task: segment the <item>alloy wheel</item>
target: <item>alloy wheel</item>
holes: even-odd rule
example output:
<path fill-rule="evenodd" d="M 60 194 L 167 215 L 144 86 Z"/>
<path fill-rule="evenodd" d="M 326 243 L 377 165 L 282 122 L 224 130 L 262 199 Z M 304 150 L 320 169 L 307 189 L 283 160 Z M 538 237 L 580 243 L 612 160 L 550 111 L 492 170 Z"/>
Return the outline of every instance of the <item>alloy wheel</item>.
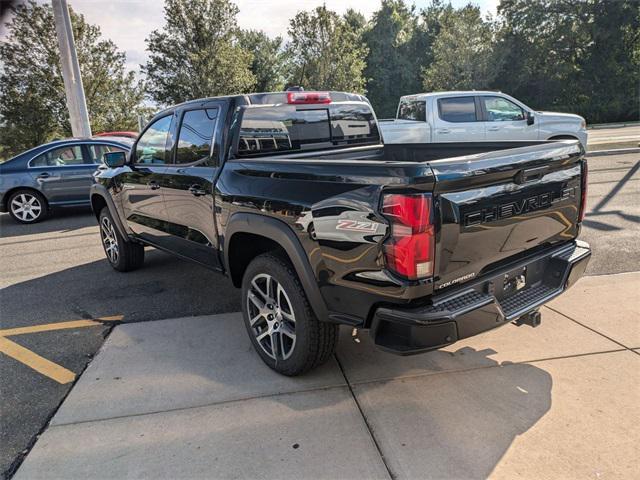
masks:
<path fill-rule="evenodd" d="M 101 221 L 101 235 L 106 255 L 112 264 L 116 264 L 118 262 L 119 254 L 118 242 L 113 224 L 108 217 L 104 216 Z"/>
<path fill-rule="evenodd" d="M 34 195 L 27 193 L 23 193 L 14 197 L 11 202 L 11 211 L 16 217 L 25 222 L 35 222 L 41 215 L 43 206 L 38 198 Z"/>
<path fill-rule="evenodd" d="M 275 278 L 270 275 L 262 273 L 255 276 L 251 281 L 246 300 L 250 327 L 259 345 L 268 356 L 276 361 L 289 359 L 294 350 L 296 341 L 295 324 L 295 316 L 290 299 L 283 287 Z"/>

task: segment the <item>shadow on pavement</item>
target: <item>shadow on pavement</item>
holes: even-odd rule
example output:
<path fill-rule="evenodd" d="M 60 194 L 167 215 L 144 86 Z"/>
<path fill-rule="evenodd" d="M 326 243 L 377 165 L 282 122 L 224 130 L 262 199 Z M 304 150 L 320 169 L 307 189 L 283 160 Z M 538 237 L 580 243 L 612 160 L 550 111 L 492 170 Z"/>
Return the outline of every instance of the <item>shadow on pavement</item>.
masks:
<path fill-rule="evenodd" d="M 204 268 L 153 249 L 146 249 L 144 267 L 133 272 L 123 273 L 114 271 L 105 259 L 92 262 L 12 285 L 0 290 L 0 299 L 2 303 L 2 323 L 4 328 L 42 323 L 117 315 L 124 315 L 124 322 L 152 320 L 235 311 L 239 309 L 239 293 L 226 278 Z"/>
<path fill-rule="evenodd" d="M 498 363 L 489 359 L 497 368 L 487 368 L 395 380 L 389 382 L 355 385 L 354 390 L 372 427 L 391 470 L 399 478 L 452 478 L 481 479 L 488 478 L 516 438 L 531 429 L 551 408 L 552 377 L 549 373 L 531 364 L 515 364 L 499 368 Z M 465 347 L 466 354 L 479 356 L 483 353 Z M 439 354 L 434 352 L 425 355 Z"/>
<path fill-rule="evenodd" d="M 621 227 L 592 219 L 594 217 L 601 216 L 616 215 L 625 220 L 636 223 L 640 223 L 640 217 L 626 213 L 620 210 L 603 211 L 602 209 L 617 195 L 640 169 L 640 161 L 638 161 L 628 171 L 600 201 L 591 209 L 587 213 L 583 225 L 602 231 L 612 231 L 621 230 Z M 601 172 L 608 169 L 600 169 L 598 170 L 593 170 L 593 173 Z"/>
<path fill-rule="evenodd" d="M 133 416 L 131 427 L 119 426 L 117 435 L 100 442 L 100 454 L 107 458 L 121 447 L 115 439 L 149 433 L 165 422 L 175 422 L 174 413 L 161 413 L 186 409 L 194 415 L 208 415 L 208 410 L 197 413 L 187 407 L 223 405 L 227 412 L 224 431 L 232 431 L 237 442 L 253 438 L 261 420 L 260 405 L 280 404 L 280 416 L 272 418 L 269 424 L 287 425 L 303 411 L 305 419 L 329 416 L 346 398 L 323 393 L 327 387 L 340 385 L 340 372 L 332 362 L 302 377 L 282 377 L 269 370 L 254 352 L 238 315 L 230 317 L 207 318 L 125 326 L 115 331 L 99 359 L 94 362 L 59 413 L 61 424 Z M 423 354 L 424 364 L 443 367 L 416 372 L 416 364 L 404 373 L 401 364 L 395 371 L 395 379 L 376 381 L 361 380 L 352 384 L 354 394 L 392 472 L 399 478 L 486 478 L 500 461 L 515 439 L 533 427 L 550 409 L 553 380 L 549 373 L 533 364 L 500 364 L 489 357 L 497 352 L 463 347 L 454 353 L 439 351 Z M 154 436 L 143 450 L 130 452 L 142 464 L 153 460 L 147 456 L 149 449 L 173 453 L 172 444 L 195 441 L 189 424 L 172 430 L 170 435 Z M 341 353 L 361 346 L 341 345 L 338 355 L 347 377 L 361 366 L 346 363 Z M 253 399 L 256 418 L 247 415 L 241 404 L 229 403 L 241 399 Z M 314 402 L 299 402 L 296 392 L 317 392 Z M 141 413 L 159 412 L 161 416 L 146 416 L 144 423 L 137 423 Z M 189 467 L 179 453 L 174 460 L 185 465 L 184 475 L 189 477 Z M 217 448 L 202 452 L 202 459 L 219 454 Z M 215 435 L 220 430 L 212 426 L 207 435 Z M 300 445 L 309 444 L 309 438 L 300 437 Z M 270 462 L 267 453 L 262 461 Z"/>
<path fill-rule="evenodd" d="M 0 214 L 0 237 L 4 238 L 53 232 L 64 233 L 92 226 L 97 226 L 97 221 L 90 208 L 86 207 L 79 207 L 54 210 L 48 218 L 40 222 L 33 224 L 22 224 L 13 220 L 8 213 L 4 213 Z"/>

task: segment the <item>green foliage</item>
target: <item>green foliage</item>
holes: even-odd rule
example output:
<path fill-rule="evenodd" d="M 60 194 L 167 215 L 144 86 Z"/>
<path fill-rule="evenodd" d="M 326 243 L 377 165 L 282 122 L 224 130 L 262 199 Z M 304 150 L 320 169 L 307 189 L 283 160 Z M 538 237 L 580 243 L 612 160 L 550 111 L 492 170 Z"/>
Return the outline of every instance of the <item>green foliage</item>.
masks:
<path fill-rule="evenodd" d="M 307 89 L 340 90 L 355 92 L 365 92 L 365 80 L 363 73 L 367 49 L 362 40 L 362 29 L 358 17 L 352 12 L 342 17 L 322 6 L 310 12 L 300 12 L 290 21 L 289 34 L 291 40 L 287 47 L 287 51 L 290 58 L 290 69 L 289 84 L 302 86 Z"/>
<path fill-rule="evenodd" d="M 492 88 L 508 92 L 534 108 L 580 113 L 592 123 L 640 119 L 640 9 L 636 0 L 500 0 L 497 19 L 483 18 L 476 6 L 455 8 L 445 0 L 433 0 L 419 12 L 404 0 L 383 0 L 370 21 L 353 9 L 341 16 L 323 6 L 296 14 L 290 21 L 288 45 L 279 37 L 272 39 L 261 31 L 240 31 L 235 21 L 239 10 L 231 0 L 165 0 L 166 27 L 153 32 L 147 40 L 150 57 L 145 66 L 147 95 L 159 104 L 173 104 L 194 98 L 254 91 L 276 91 L 287 85 L 301 85 L 308 89 L 332 89 L 367 93 L 379 117 L 394 116 L 399 96 L 427 90 Z M 17 8 L 0 45 L 0 158 L 71 133 L 68 117 L 51 6 L 31 1 Z M 137 114 L 142 111 L 142 88 L 132 72 L 125 73 L 125 57 L 111 41 L 101 39 L 99 28 L 86 23 L 83 17 L 71 12 L 75 40 L 93 131 L 135 129 Z"/>
<path fill-rule="evenodd" d="M 152 99 L 161 104 L 174 104 L 197 98 L 240 93 L 250 91 L 257 80 L 250 69 L 252 54 L 239 45 L 236 18 L 238 11 L 237 6 L 228 0 L 192 0 L 188 2 L 181 0 L 166 0 L 165 5 L 166 25 L 161 29 L 153 31 L 147 39 L 147 48 L 150 54 L 149 60 L 142 68 L 147 77 L 147 90 Z"/>
<path fill-rule="evenodd" d="M 364 33 L 364 39 L 369 49 L 369 53 L 366 59 L 367 66 L 365 72 L 368 96 L 380 118 L 395 116 L 399 96 L 421 91 L 420 69 L 429 50 L 429 46 L 423 31 L 419 29 L 418 18 L 413 7 L 409 8 L 402 0 L 383 0 L 380 9 L 374 13 L 369 29 Z"/>
<path fill-rule="evenodd" d="M 493 33 L 491 23 L 483 20 L 479 7 L 468 5 L 460 9 L 447 8 L 441 11 L 436 19 L 439 24 L 439 30 L 433 45 L 433 60 L 423 71 L 423 86 L 427 91 L 483 89 L 489 87 L 497 73 L 495 61 L 493 54 Z"/>
<path fill-rule="evenodd" d="M 494 83 L 496 87 L 507 91 L 535 108 L 576 112 L 592 123 L 640 119 L 639 77 L 640 65 L 640 11 L 636 0 L 585 0 L 577 3 L 564 0 L 541 0 L 534 2 L 523 0 L 501 0 L 498 10 L 502 23 L 496 48 L 497 53 L 503 60 L 501 69 Z"/>
<path fill-rule="evenodd" d="M 66 137 L 71 135 L 52 7 L 48 4 L 39 5 L 34 2 L 29 2 L 16 8 L 13 18 L 7 25 L 7 35 L 0 43 L 0 156 L 8 157 L 57 137 Z M 86 23 L 83 17 L 70 11 L 71 20 L 90 119 L 93 132 L 137 129 L 137 116 L 143 96 L 142 88 L 135 80 L 133 73 L 125 73 L 125 57 L 111 41 L 101 40 L 100 28 Z"/>
<path fill-rule="evenodd" d="M 239 43 L 244 49 L 252 54 L 253 58 L 250 69 L 256 79 L 254 90 L 258 92 L 264 92 L 279 91 L 284 88 L 286 71 L 287 66 L 286 59 L 286 52 L 283 51 L 283 41 L 281 37 L 277 37 L 273 39 L 269 38 L 264 32 L 254 30 L 240 31 Z"/>

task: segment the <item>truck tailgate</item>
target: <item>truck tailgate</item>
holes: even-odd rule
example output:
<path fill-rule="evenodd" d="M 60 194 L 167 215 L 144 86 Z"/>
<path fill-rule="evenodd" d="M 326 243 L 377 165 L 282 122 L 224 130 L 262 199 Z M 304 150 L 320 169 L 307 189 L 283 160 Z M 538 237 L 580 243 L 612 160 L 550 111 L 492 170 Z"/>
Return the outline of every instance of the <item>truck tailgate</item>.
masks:
<path fill-rule="evenodd" d="M 440 290 L 470 280 L 490 271 L 513 259 L 542 248 L 571 240 L 577 236 L 582 192 L 583 151 L 577 141 L 565 141 L 431 162 L 430 164 L 436 179 L 434 194 L 439 225 L 436 248 L 435 289 Z"/>

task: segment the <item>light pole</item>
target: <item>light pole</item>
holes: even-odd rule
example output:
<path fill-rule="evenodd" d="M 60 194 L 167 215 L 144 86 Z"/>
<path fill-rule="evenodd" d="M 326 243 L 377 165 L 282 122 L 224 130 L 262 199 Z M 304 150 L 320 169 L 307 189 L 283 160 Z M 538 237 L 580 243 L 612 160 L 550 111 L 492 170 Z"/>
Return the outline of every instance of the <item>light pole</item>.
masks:
<path fill-rule="evenodd" d="M 66 99 L 73 137 L 91 137 L 91 131 L 81 75 L 78 62 L 69 12 L 66 0 L 52 0 L 53 9 L 59 46 L 63 78 L 65 87 Z"/>

